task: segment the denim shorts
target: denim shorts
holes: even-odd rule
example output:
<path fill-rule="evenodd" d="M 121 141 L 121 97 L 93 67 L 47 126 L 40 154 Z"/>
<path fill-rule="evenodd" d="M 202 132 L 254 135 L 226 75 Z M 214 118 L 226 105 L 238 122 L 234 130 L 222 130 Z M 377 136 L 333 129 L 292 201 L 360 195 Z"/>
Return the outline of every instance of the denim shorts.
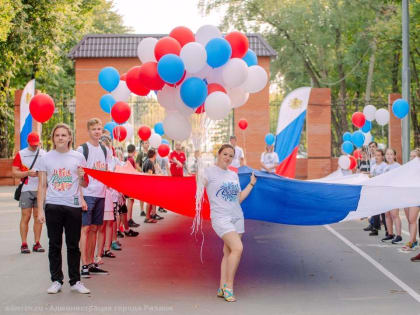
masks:
<path fill-rule="evenodd" d="M 87 204 L 88 208 L 88 210 L 82 212 L 82 226 L 97 225 L 101 225 L 103 224 L 104 214 L 105 202 L 105 198 L 86 196 L 84 198 Z"/>

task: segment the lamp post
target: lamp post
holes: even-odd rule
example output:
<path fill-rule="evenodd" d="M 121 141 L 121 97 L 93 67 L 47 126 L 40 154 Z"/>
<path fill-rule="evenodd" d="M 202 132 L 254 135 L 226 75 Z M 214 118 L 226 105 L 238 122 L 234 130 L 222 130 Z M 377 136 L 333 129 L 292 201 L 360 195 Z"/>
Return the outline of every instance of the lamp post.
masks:
<path fill-rule="evenodd" d="M 410 80 L 409 57 L 409 0 L 402 0 L 402 66 L 402 96 L 410 105 Z M 402 119 L 402 158 L 404 164 L 409 160 L 410 144 L 410 111 L 407 116 Z"/>

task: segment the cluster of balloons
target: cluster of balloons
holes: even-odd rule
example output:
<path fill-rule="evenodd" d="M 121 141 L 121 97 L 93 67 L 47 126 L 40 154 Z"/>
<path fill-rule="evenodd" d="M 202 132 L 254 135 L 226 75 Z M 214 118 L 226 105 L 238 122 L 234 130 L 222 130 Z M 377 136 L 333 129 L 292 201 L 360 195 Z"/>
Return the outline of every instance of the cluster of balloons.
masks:
<path fill-rule="evenodd" d="M 162 157 L 166 157 L 169 153 L 170 150 L 169 143 L 166 139 L 162 139 L 163 132 L 162 123 L 160 122 L 156 124 L 155 124 L 153 132 L 152 131 L 149 127 L 144 125 L 144 126 L 139 127 L 138 131 L 138 135 L 141 140 L 144 141 L 149 141 L 151 147 L 156 149 L 158 150 L 158 154 Z"/>
<path fill-rule="evenodd" d="M 33 96 L 29 104 L 29 109 L 32 116 L 35 120 L 41 123 L 43 123 L 49 120 L 52 116 L 54 112 L 55 108 L 54 100 L 47 94 L 41 94 L 43 93 Z"/>
<path fill-rule="evenodd" d="M 115 68 L 107 67 L 101 70 L 98 78 L 100 85 L 110 94 L 105 94 L 100 101 L 100 106 L 106 113 L 110 113 L 113 119 L 118 125 L 127 122 L 131 112 L 127 102 L 131 92 L 144 97 L 152 90 L 157 94 L 158 103 L 166 109 L 165 117 L 159 130 L 170 138 L 179 141 L 187 139 L 191 133 L 191 124 L 189 118 L 193 113 L 199 114 L 206 112 L 208 117 L 212 120 L 224 119 L 229 113 L 231 109 L 244 105 L 249 98 L 249 94 L 259 92 L 267 85 L 268 77 L 266 72 L 257 62 L 257 56 L 249 47 L 248 39 L 245 34 L 235 31 L 223 36 L 217 27 L 210 25 L 203 25 L 195 34 L 189 29 L 182 26 L 174 28 L 169 35 L 159 39 L 150 37 L 142 40 L 138 45 L 137 54 L 142 64 L 132 68 L 125 74 L 121 76 Z"/>
<path fill-rule="evenodd" d="M 356 158 L 354 156 L 348 155 L 341 155 L 338 160 L 339 167 L 345 170 L 351 170 L 355 168 L 357 164 Z"/>

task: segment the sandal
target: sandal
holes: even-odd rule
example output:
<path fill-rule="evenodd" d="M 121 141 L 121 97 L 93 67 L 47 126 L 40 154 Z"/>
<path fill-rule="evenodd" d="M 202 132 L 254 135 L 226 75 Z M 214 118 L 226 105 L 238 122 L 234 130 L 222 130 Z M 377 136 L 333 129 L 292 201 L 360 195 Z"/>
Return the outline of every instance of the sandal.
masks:
<path fill-rule="evenodd" d="M 157 223 L 157 220 L 149 218 L 148 220 L 147 217 L 144 221 L 144 223 Z"/>
<path fill-rule="evenodd" d="M 226 287 L 223 289 L 224 295 L 224 297 L 225 301 L 230 302 L 236 302 L 236 299 L 233 293 L 233 289 L 231 289 Z"/>
<path fill-rule="evenodd" d="M 102 257 L 114 258 L 116 257 L 110 250 L 106 250 L 103 254 Z"/>
<path fill-rule="evenodd" d="M 224 298 L 224 292 L 222 288 L 218 288 L 217 293 L 217 297 L 222 298 Z"/>

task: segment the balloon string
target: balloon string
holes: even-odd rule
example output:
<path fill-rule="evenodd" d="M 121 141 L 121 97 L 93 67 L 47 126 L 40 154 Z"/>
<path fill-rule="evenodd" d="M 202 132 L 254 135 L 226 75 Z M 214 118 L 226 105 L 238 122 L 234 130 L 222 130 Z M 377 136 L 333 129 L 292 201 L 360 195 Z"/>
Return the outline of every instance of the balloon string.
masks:
<path fill-rule="evenodd" d="M 244 164 L 246 161 L 245 162 L 246 152 L 247 151 L 246 148 L 246 143 L 245 130 L 243 130 L 242 132 L 243 144 L 244 149 L 243 147 L 244 155 Z"/>

